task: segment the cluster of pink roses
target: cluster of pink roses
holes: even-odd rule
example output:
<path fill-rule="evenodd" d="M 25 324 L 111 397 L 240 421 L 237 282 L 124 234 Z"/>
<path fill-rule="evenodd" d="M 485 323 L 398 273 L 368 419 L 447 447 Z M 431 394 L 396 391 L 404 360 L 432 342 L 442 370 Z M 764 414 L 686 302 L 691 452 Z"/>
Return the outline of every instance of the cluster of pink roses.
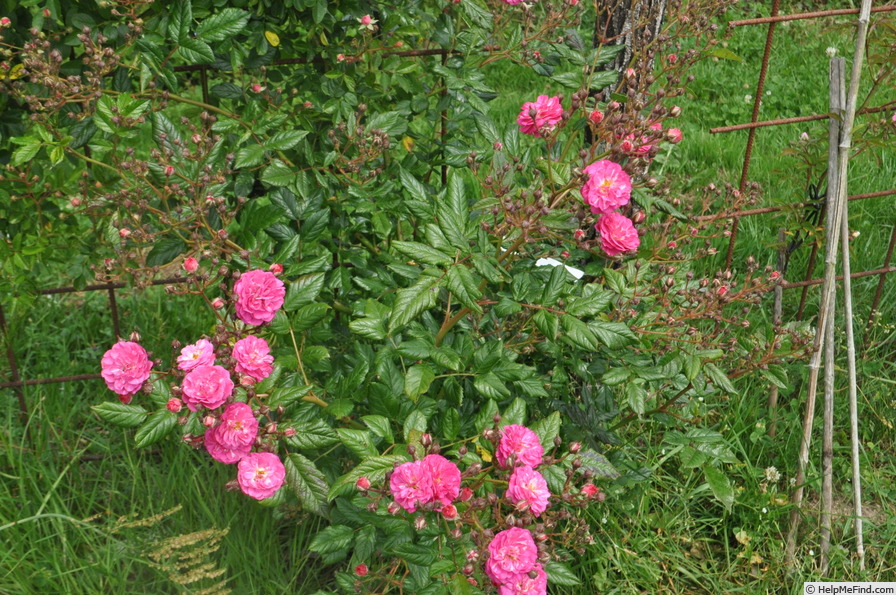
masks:
<path fill-rule="evenodd" d="M 207 429 L 203 438 L 206 449 L 215 460 L 227 464 L 238 463 L 237 480 L 242 491 L 253 498 L 262 499 L 272 496 L 282 486 L 285 476 L 285 468 L 277 455 L 267 452 L 252 452 L 258 434 L 259 422 L 251 405 L 233 400 L 235 385 L 231 371 L 216 362 L 215 347 L 208 339 L 201 339 L 182 348 L 177 359 L 177 368 L 185 374 L 179 390 L 182 399 L 176 397 L 169 400 L 166 408 L 173 413 L 179 413 L 184 405 L 191 411 L 205 415 L 203 422 Z M 247 325 L 258 325 L 271 321 L 284 303 L 285 285 L 270 271 L 252 270 L 243 274 L 234 285 L 234 303 L 236 316 Z M 135 342 L 120 341 L 105 353 L 101 361 L 102 375 L 108 386 L 125 403 L 129 403 L 149 378 L 152 364 L 145 349 Z M 235 360 L 234 371 L 242 386 L 250 386 L 268 377 L 273 371 L 273 359 L 267 340 L 248 334 L 234 343 L 229 355 Z M 187 258 L 184 269 L 192 274 L 199 268 L 194 258 Z M 223 406 L 224 410 L 218 416 L 212 413 Z"/>
<path fill-rule="evenodd" d="M 538 560 L 538 550 L 530 530 L 515 527 L 497 533 L 488 547 L 489 557 L 485 565 L 485 571 L 488 576 L 498 587 L 500 595 L 545 595 L 547 591 L 547 575 Z"/>
<path fill-rule="evenodd" d="M 405 463 L 395 468 L 390 479 L 390 489 L 396 503 L 409 512 L 415 512 L 418 506 L 432 505 L 433 509 L 441 511 L 446 518 L 453 518 L 458 513 L 452 503 L 460 494 L 461 473 L 457 465 L 440 455 L 431 454 L 420 460 Z"/>
<path fill-rule="evenodd" d="M 586 167 L 584 171 L 589 177 L 581 189 L 581 193 L 585 203 L 590 206 L 592 213 L 599 214 L 595 227 L 600 235 L 602 249 L 611 257 L 627 251 L 636 250 L 640 244 L 638 233 L 631 220 L 615 210 L 629 203 L 632 189 L 630 177 L 619 164 L 608 160 L 600 160 Z"/>

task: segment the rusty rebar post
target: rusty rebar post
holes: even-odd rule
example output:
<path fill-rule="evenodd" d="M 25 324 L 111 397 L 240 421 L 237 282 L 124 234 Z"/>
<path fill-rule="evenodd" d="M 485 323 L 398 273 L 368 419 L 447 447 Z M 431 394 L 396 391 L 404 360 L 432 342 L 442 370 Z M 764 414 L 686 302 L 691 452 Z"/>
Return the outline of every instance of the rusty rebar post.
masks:
<path fill-rule="evenodd" d="M 735 21 L 731 21 L 727 24 L 729 28 L 746 25 L 765 24 L 833 16 L 848 15 L 859 14 L 859 8 L 854 9 L 836 9 L 824 11 L 820 11 L 765 17 Z M 896 11 L 896 5 L 874 7 L 870 9 L 872 13 Z"/>
<path fill-rule="evenodd" d="M 11 385 L 15 388 L 23 427 L 27 427 L 28 417 L 28 409 L 24 397 L 24 393 L 21 387 L 21 383 L 16 360 L 8 330 L 2 305 L 0 303 L 0 331 L 6 344 L 6 353 L 10 368 L 10 375 L 12 379 Z"/>
<path fill-rule="evenodd" d="M 447 173 L 446 152 L 447 128 L 447 105 L 443 105 L 443 109 L 440 113 L 440 134 L 442 159 L 441 174 L 441 181 L 442 187 L 447 187 Z M 443 102 L 447 103 L 447 82 L 442 78 L 442 87 L 440 95 Z M 446 68 L 448 54 L 447 51 L 441 54 L 441 65 Z"/>
<path fill-rule="evenodd" d="M 716 134 L 767 127 L 814 121 L 825 120 L 830 118 L 830 113 L 812 115 L 751 122 L 734 125 L 713 128 L 709 130 L 710 134 Z M 881 106 L 866 108 L 858 111 L 856 115 L 861 115 L 892 111 L 896 106 L 896 102 L 889 102 Z"/>
<path fill-rule="evenodd" d="M 110 311 L 112 318 L 114 334 L 115 338 L 117 339 L 121 338 L 120 326 L 115 292 L 115 288 L 109 288 L 108 292 Z"/>
<path fill-rule="evenodd" d="M 759 74 L 751 119 L 751 122 L 758 122 L 760 105 L 770 58 L 772 45 L 774 36 L 775 22 L 769 23 L 763 57 Z M 751 128 L 748 135 L 739 188 L 740 192 L 745 192 L 751 156 L 755 138 L 755 128 Z M 731 226 L 728 249 L 726 254 L 725 269 L 730 270 L 739 224 L 739 219 L 735 218 Z M 771 15 L 776 16 L 780 6 L 780 0 L 773 0 Z"/>
<path fill-rule="evenodd" d="M 868 320 L 866 324 L 866 329 L 870 327 L 874 318 L 876 310 L 880 300 L 886 276 L 886 273 L 882 273 L 878 282 Z M 889 244 L 885 257 L 883 268 L 889 268 L 893 253 L 896 246 L 896 225 L 894 225 Z"/>
<path fill-rule="evenodd" d="M 794 285 L 803 288 L 797 312 L 796 318 L 799 322 L 802 320 L 807 299 L 809 286 L 814 284 L 810 283 L 816 262 L 818 251 L 818 243 L 813 243 L 812 249 L 810 255 L 809 261 L 807 265 L 805 280 L 799 285 Z M 825 214 L 822 212 L 820 216 L 824 218 Z M 785 289 L 790 288 L 785 285 Z"/>
<path fill-rule="evenodd" d="M 783 211 L 790 208 L 797 209 L 813 205 L 810 203 L 792 203 L 787 205 L 749 209 L 725 213 L 720 213 L 712 215 L 703 215 L 695 217 L 695 221 L 712 221 L 735 217 L 741 218 L 755 215 L 773 213 Z M 870 198 L 875 198 L 892 195 L 896 195 L 896 188 L 889 190 L 853 195 L 848 197 L 849 201 L 863 200 Z"/>

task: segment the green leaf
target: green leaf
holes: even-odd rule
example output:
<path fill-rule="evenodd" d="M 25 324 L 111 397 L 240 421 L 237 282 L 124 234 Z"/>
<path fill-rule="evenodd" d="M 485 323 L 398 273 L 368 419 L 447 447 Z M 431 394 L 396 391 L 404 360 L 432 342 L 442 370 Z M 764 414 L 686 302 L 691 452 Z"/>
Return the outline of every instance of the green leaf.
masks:
<path fill-rule="evenodd" d="M 211 94 L 217 97 L 228 99 L 237 99 L 243 97 L 243 90 L 238 86 L 232 83 L 226 82 L 213 85 L 210 90 Z M 228 121 L 226 120 L 220 120 L 216 123 L 219 129 L 223 126 L 228 126 Z M 229 122 L 234 122 L 232 119 Z"/>
<path fill-rule="evenodd" d="M 340 495 L 349 493 L 354 489 L 354 485 L 360 477 L 365 477 L 374 485 L 384 480 L 386 474 L 393 469 L 394 465 L 408 461 L 405 455 L 384 455 L 365 459 L 360 464 L 337 480 L 330 489 L 327 495 L 328 500 L 331 501 Z"/>
<path fill-rule="evenodd" d="M 313 327 L 325 317 L 330 308 L 327 304 L 321 303 L 311 303 L 302 307 L 292 315 L 291 320 L 293 329 L 297 332 L 306 330 Z"/>
<path fill-rule="evenodd" d="M 722 59 L 734 61 L 742 63 L 745 61 L 736 54 L 730 50 L 722 47 L 716 47 L 706 53 L 710 56 L 715 57 Z"/>
<path fill-rule="evenodd" d="M 704 372 L 714 383 L 717 387 L 726 392 L 733 394 L 737 394 L 737 391 L 726 374 L 714 364 L 710 363 L 706 363 L 703 367 Z"/>
<path fill-rule="evenodd" d="M 292 149 L 310 133 L 304 130 L 293 130 L 291 131 L 284 131 L 276 133 L 265 142 L 265 147 L 270 150 L 276 151 Z"/>
<path fill-rule="evenodd" d="M 378 452 L 373 444 L 373 440 L 371 434 L 368 430 L 361 430 L 345 428 L 337 428 L 336 432 L 342 444 L 348 448 L 362 459 L 369 457 L 374 457 L 378 455 Z"/>
<path fill-rule="evenodd" d="M 569 567 L 562 563 L 558 562 L 552 562 L 545 565 L 545 571 L 550 583 L 566 586 L 576 586 L 581 584 L 581 581 Z"/>
<path fill-rule="evenodd" d="M 391 426 L 391 422 L 387 417 L 380 415 L 368 415 L 360 417 L 362 420 L 374 434 L 382 438 L 390 444 L 395 442 Z"/>
<path fill-rule="evenodd" d="M 427 420 L 425 415 L 419 410 L 414 410 L 406 417 L 403 427 L 403 434 L 405 441 L 411 442 L 413 433 L 421 434 L 426 432 L 427 428 Z"/>
<path fill-rule="evenodd" d="M 734 489 L 728 477 L 719 469 L 709 463 L 703 465 L 704 475 L 708 484 L 714 495 L 725 507 L 726 509 L 730 510 L 734 503 L 735 497 Z"/>
<path fill-rule="evenodd" d="M 538 420 L 530 425 L 530 429 L 538 435 L 542 445 L 547 452 L 554 446 L 554 440 L 559 434 L 561 423 L 561 417 L 559 411 L 554 411 L 548 416 Z"/>
<path fill-rule="evenodd" d="M 397 290 L 396 300 L 393 305 L 389 323 L 389 334 L 400 328 L 434 305 L 437 301 L 439 278 L 423 276 L 413 286 Z"/>
<path fill-rule="evenodd" d="M 169 16 L 168 37 L 176 41 L 180 41 L 188 38 L 188 34 L 192 24 L 192 11 L 191 0 L 183 0 L 173 4 Z"/>
<path fill-rule="evenodd" d="M 235 8 L 224 8 L 223 10 L 203 20 L 197 28 L 196 32 L 198 36 L 206 41 L 221 41 L 233 37 L 242 31 L 245 27 L 249 20 L 250 16 L 248 12 Z"/>
<path fill-rule="evenodd" d="M 511 402 L 503 412 L 500 424 L 501 427 L 508 425 L 525 425 L 526 419 L 526 403 L 521 398 L 517 397 Z"/>
<path fill-rule="evenodd" d="M 578 457 L 582 464 L 578 471 L 583 474 L 587 471 L 591 471 L 594 477 L 598 478 L 613 479 L 620 477 L 619 471 L 610 463 L 608 459 L 601 454 L 591 449 L 585 448 L 578 453 Z"/>
<path fill-rule="evenodd" d="M 339 442 L 339 438 L 334 429 L 321 420 L 314 420 L 316 421 L 292 423 L 288 425 L 296 431 L 293 436 L 286 438 L 286 442 L 292 447 L 305 450 L 320 449 L 328 447 Z"/>
<path fill-rule="evenodd" d="M 109 402 L 96 405 L 90 408 L 105 421 L 117 426 L 124 427 L 135 427 L 140 425 L 146 420 L 147 414 L 146 410 L 139 406 L 121 403 Z"/>
<path fill-rule="evenodd" d="M 557 316 L 545 310 L 537 310 L 533 317 L 533 320 L 536 326 L 548 341 L 554 341 L 556 338 L 559 331 L 559 320 Z"/>
<path fill-rule="evenodd" d="M 150 113 L 150 117 L 152 128 L 153 139 L 160 148 L 173 152 L 180 150 L 181 135 L 179 131 L 166 115 L 160 111 L 154 111 Z"/>
<path fill-rule="evenodd" d="M 326 496 L 328 487 L 325 477 L 316 467 L 312 461 L 297 453 L 292 453 L 287 456 L 285 461 L 286 479 L 288 484 L 305 509 L 318 515 L 327 517 L 327 503 Z"/>
<path fill-rule="evenodd" d="M 448 288 L 461 304 L 478 314 L 482 312 L 482 308 L 477 302 L 482 296 L 477 283 L 469 269 L 464 264 L 458 264 L 448 269 L 447 278 L 447 284 Z"/>
<path fill-rule="evenodd" d="M 436 559 L 437 553 L 434 547 L 410 543 L 403 543 L 392 548 L 392 554 L 400 559 L 412 564 L 429 567 Z"/>
<path fill-rule="evenodd" d="M 280 160 L 275 160 L 262 172 L 261 181 L 272 186 L 280 187 L 289 185 L 295 179 L 295 172 Z"/>
<path fill-rule="evenodd" d="M 404 169 L 399 169 L 399 177 L 401 182 L 404 187 L 411 195 L 413 199 L 423 202 L 429 202 L 429 193 L 421 182 L 415 177 Z"/>
<path fill-rule="evenodd" d="M 572 316 L 566 315 L 561 316 L 561 323 L 566 333 L 566 337 L 576 346 L 587 351 L 595 351 L 599 348 L 596 335 L 587 324 Z"/>
<path fill-rule="evenodd" d="M 365 317 L 352 320 L 349 324 L 349 329 L 362 337 L 376 341 L 380 341 L 386 338 L 387 334 L 385 328 L 384 322 L 383 318 Z"/>
<path fill-rule="evenodd" d="M 215 56 L 210 46 L 206 43 L 198 39 L 187 38 L 180 41 L 177 53 L 183 57 L 189 64 L 212 64 L 215 60 Z"/>
<path fill-rule="evenodd" d="M 253 144 L 242 148 L 237 152 L 234 165 L 235 168 L 239 169 L 247 167 L 253 167 L 258 165 L 264 160 L 265 147 L 258 144 Z"/>
<path fill-rule="evenodd" d="M 614 297 L 613 292 L 597 289 L 595 284 L 587 286 L 595 288 L 581 297 L 574 297 L 569 299 L 565 309 L 568 314 L 578 317 L 587 316 L 592 316 L 604 311 L 610 304 Z"/>
<path fill-rule="evenodd" d="M 285 311 L 290 312 L 304 305 L 311 303 L 316 299 L 323 287 L 325 278 L 324 273 L 315 273 L 298 278 L 290 283 L 284 303 L 283 307 Z"/>
<path fill-rule="evenodd" d="M 17 167 L 33 159 L 42 146 L 41 140 L 33 137 L 17 137 L 13 142 L 19 146 L 12 154 L 11 163 Z"/>
<path fill-rule="evenodd" d="M 138 448 L 142 448 L 154 444 L 162 439 L 172 430 L 177 426 L 177 416 L 169 411 L 162 409 L 150 415 L 146 422 L 138 429 L 135 435 L 136 444 Z"/>
<path fill-rule="evenodd" d="M 442 437 L 451 442 L 457 438 L 460 428 L 460 417 L 457 409 L 453 407 L 449 407 L 440 418 L 440 428 Z"/>
<path fill-rule="evenodd" d="M 405 394 L 416 404 L 420 396 L 426 393 L 435 377 L 435 373 L 429 365 L 425 364 L 417 364 L 410 367 L 407 372 L 405 379 L 404 390 Z"/>
<path fill-rule="evenodd" d="M 445 236 L 455 247 L 467 252 L 469 251 L 469 242 L 467 235 L 468 212 L 465 187 L 461 175 L 452 170 L 449 175 L 447 191 L 445 197 L 439 204 L 438 213 L 439 225 Z"/>
<path fill-rule="evenodd" d="M 147 266 L 161 266 L 170 263 L 182 253 L 186 248 L 186 244 L 178 237 L 169 237 L 156 242 L 146 259 Z"/>
<path fill-rule="evenodd" d="M 785 369 L 779 365 L 769 365 L 767 369 L 761 369 L 760 371 L 764 377 L 776 386 L 782 389 L 786 389 L 788 384 L 787 383 L 788 379 Z"/>
<path fill-rule="evenodd" d="M 493 15 L 489 12 L 481 7 L 477 2 L 470 0 L 472 1 L 460 3 L 467 21 L 477 26 L 491 31 Z"/>
<path fill-rule="evenodd" d="M 620 385 L 631 377 L 631 373 L 628 368 L 620 367 L 612 368 L 602 375 L 601 380 L 603 384 L 610 386 Z"/>
<path fill-rule="evenodd" d="M 639 416 L 643 415 L 646 410 L 646 402 L 648 395 L 646 390 L 639 384 L 632 382 L 625 385 L 625 395 L 627 403 L 632 410 Z"/>
<path fill-rule="evenodd" d="M 273 389 L 267 401 L 268 405 L 274 408 L 281 406 L 288 408 L 296 404 L 312 390 L 312 386 L 308 385 L 300 386 L 280 387 Z"/>
<path fill-rule="evenodd" d="M 600 341 L 608 348 L 615 349 L 622 347 L 636 341 L 637 337 L 633 331 L 625 323 L 619 322 L 610 322 L 595 320 L 588 323 L 588 327 Z"/>
<path fill-rule="evenodd" d="M 690 381 L 696 379 L 700 372 L 702 364 L 701 359 L 695 355 L 687 354 L 684 358 L 684 373 L 686 378 Z"/>
<path fill-rule="evenodd" d="M 350 527 L 343 525 L 330 525 L 315 535 L 314 540 L 307 546 L 310 551 L 320 554 L 330 554 L 347 550 L 350 548 L 354 538 L 354 532 Z"/>
<path fill-rule="evenodd" d="M 393 241 L 391 245 L 399 251 L 417 261 L 427 264 L 439 266 L 452 264 L 454 259 L 450 256 L 425 244 L 416 242 L 402 241 Z"/>

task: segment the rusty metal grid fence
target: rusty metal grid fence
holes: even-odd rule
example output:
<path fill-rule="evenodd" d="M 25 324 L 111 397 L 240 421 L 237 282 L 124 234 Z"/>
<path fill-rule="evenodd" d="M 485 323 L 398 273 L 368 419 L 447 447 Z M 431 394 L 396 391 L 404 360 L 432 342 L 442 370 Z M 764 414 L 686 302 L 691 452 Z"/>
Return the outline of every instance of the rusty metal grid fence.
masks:
<path fill-rule="evenodd" d="M 768 28 L 765 47 L 758 78 L 751 120 L 747 123 L 710 129 L 710 133 L 718 134 L 749 130 L 738 189 L 743 192 L 747 185 L 751 158 L 757 129 L 827 119 L 831 116 L 827 114 L 760 121 L 759 117 L 760 99 L 763 95 L 770 62 L 776 24 L 780 22 L 858 14 L 859 9 L 840 9 L 779 15 L 780 0 L 773 0 L 770 17 L 730 21 L 727 26 L 734 27 L 766 24 Z M 21 415 L 27 420 L 28 411 L 22 388 L 28 386 L 98 379 L 102 376 L 98 373 L 30 379 L 21 379 L 1 302 L 0 304 L 0 332 L 3 336 L 9 368 L 9 380 L 0 382 L 0 389 L 11 388 L 15 390 Z M 115 291 L 126 287 L 125 283 L 106 283 L 87 286 L 83 288 L 63 287 L 40 290 L 36 293 L 40 296 L 81 292 L 105 291 L 108 295 L 108 304 L 114 336 L 120 337 L 120 324 Z M 801 207 L 806 203 L 794 203 L 784 206 L 764 207 L 704 216 L 699 219 L 732 218 L 729 243 L 726 255 L 726 268 L 730 268 L 741 218 Z M 894 227 L 883 265 L 877 269 L 852 273 L 850 277 L 857 278 L 878 275 L 879 281 L 871 309 L 872 318 L 879 303 L 886 275 L 896 270 L 896 266 L 891 264 L 896 241 L 896 225 Z M 811 278 L 819 247 L 814 245 L 810 256 L 805 280 L 782 283 L 784 289 L 802 288 L 802 294 L 797 317 L 802 317 L 809 287 L 823 283 L 822 279 Z M 443 63 L 453 53 L 450 49 L 434 48 L 384 52 L 384 56 L 413 57 L 436 57 Z M 199 84 L 204 102 L 209 102 L 209 70 L 215 70 L 204 65 L 174 67 L 176 72 L 199 72 Z M 849 201 L 896 195 L 896 189 L 849 196 Z M 271 65 L 293 65 L 312 64 L 314 60 L 296 58 L 276 60 Z M 870 107 L 859 111 L 859 115 L 876 113 L 893 109 L 893 105 Z M 152 281 L 153 286 L 182 283 L 186 280 L 180 277 Z M 872 13 L 896 11 L 896 5 L 872 7 Z M 440 120 L 440 132 L 444 137 L 448 111 L 442 110 Z M 443 182 L 447 173 L 443 164 L 442 173 Z M 448 91 L 442 81 L 442 94 Z"/>
<path fill-rule="evenodd" d="M 757 130 L 763 128 L 830 119 L 831 113 L 769 120 L 759 120 L 759 110 L 771 59 L 776 23 L 859 14 L 859 9 L 840 9 L 779 15 L 781 0 L 772 0 L 771 16 L 759 18 L 729 21 L 728 28 L 766 24 L 768 26 L 764 50 L 754 98 L 751 121 L 747 123 L 710 129 L 710 134 L 723 134 L 744 130 L 748 132 L 739 185 L 739 190 L 743 192 L 747 185 L 750 165 Z M 792 203 L 787 205 L 747 209 L 715 215 L 706 215 L 699 219 L 731 219 L 730 234 L 724 268 L 730 269 L 741 218 L 808 206 L 808 203 Z M 896 266 L 891 265 L 896 239 L 896 226 L 894 226 L 882 266 L 873 270 L 852 272 L 850 278 L 859 278 L 878 275 L 879 279 L 872 302 L 868 323 L 872 322 L 881 298 L 886 275 L 896 271 Z M 818 255 L 819 245 L 813 242 L 806 269 L 805 278 L 800 281 L 784 281 L 782 289 L 802 289 L 797 315 L 798 320 L 803 318 L 809 287 L 823 283 L 823 278 L 812 278 Z M 851 195 L 846 198 L 851 201 L 896 195 L 896 188 L 874 192 Z M 884 105 L 865 108 L 858 111 L 857 115 L 873 114 L 896 109 L 896 101 Z M 871 7 L 871 14 L 896 11 L 896 5 Z"/>

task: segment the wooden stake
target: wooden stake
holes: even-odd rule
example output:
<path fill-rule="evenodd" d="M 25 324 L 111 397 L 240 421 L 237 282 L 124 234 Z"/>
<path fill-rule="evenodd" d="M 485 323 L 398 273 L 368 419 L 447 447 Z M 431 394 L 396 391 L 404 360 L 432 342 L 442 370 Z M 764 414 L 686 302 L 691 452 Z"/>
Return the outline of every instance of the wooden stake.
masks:
<path fill-rule="evenodd" d="M 828 297 L 830 306 L 824 336 L 825 363 L 824 376 L 823 430 L 822 447 L 822 494 L 820 560 L 820 575 L 826 576 L 829 565 L 829 557 L 833 500 L 832 490 L 833 482 L 832 474 L 835 373 L 836 358 L 835 341 L 836 282 L 824 288 L 831 293 Z M 837 234 L 841 233 L 842 225 L 835 230 L 835 220 L 843 217 L 842 203 L 846 202 L 837 193 L 839 181 L 839 160 L 840 118 L 832 117 L 829 121 L 829 147 L 827 181 L 827 203 L 826 240 L 827 244 L 826 267 L 830 258 L 830 265 L 836 273 L 837 255 Z M 842 117 L 845 101 L 844 59 L 838 58 L 830 61 L 830 77 L 837 82 L 830 89 L 829 105 L 831 113 Z"/>
<path fill-rule="evenodd" d="M 835 193 L 836 199 L 831 204 L 836 207 L 836 213 L 831 222 L 836 228 L 833 233 L 835 246 L 827 246 L 828 255 L 837 246 L 842 225 L 842 211 L 841 204 L 845 199 L 847 186 L 847 168 L 860 79 L 871 6 L 871 0 L 862 0 L 852 69 L 846 107 L 841 130 L 837 168 L 838 172 L 838 182 L 836 188 L 828 188 L 828 193 Z M 794 508 L 792 509 L 785 553 L 786 562 L 792 573 L 796 550 L 796 540 L 799 526 L 806 467 L 808 463 L 808 451 L 811 434 L 817 385 L 818 366 L 820 362 L 820 343 L 826 321 L 830 298 L 829 292 L 823 289 L 819 316 L 818 329 L 813 346 L 817 348 L 810 362 L 810 381 L 803 427 L 803 434 L 798 462 L 797 485 L 793 495 Z M 829 259 L 826 260 L 824 289 L 833 286 L 835 273 Z M 835 84 L 832 76 L 831 85 Z"/>
<path fill-rule="evenodd" d="M 767 406 L 769 419 L 767 429 L 768 436 L 773 439 L 776 435 L 777 421 L 777 405 L 779 390 L 777 385 L 771 385 Z M 782 316 L 783 288 L 780 283 L 774 287 L 773 323 L 776 328 L 782 323 Z M 786 249 L 785 244 L 786 238 L 785 229 L 779 229 L 778 238 L 779 248 L 777 258 L 777 266 L 776 270 L 783 275 L 786 267 Z"/>
<path fill-rule="evenodd" d="M 863 536 L 862 504 L 861 487 L 861 474 L 859 454 L 859 441 L 856 380 L 855 343 L 852 319 L 852 301 L 850 271 L 849 234 L 848 223 L 848 203 L 844 202 L 843 207 L 844 213 L 841 225 L 842 258 L 844 301 L 844 312 L 846 332 L 851 438 L 853 490 L 854 499 L 856 547 L 860 571 L 865 571 Z"/>
<path fill-rule="evenodd" d="M 828 327 L 833 327 L 832 316 L 836 269 L 837 249 L 839 241 L 841 209 L 839 204 L 840 195 L 837 191 L 839 180 L 837 173 L 839 163 L 837 147 L 839 138 L 835 133 L 829 132 L 830 143 L 828 167 L 828 180 L 825 258 L 825 272 L 812 355 L 810 359 L 808 389 L 803 424 L 803 433 L 798 461 L 795 490 L 792 497 L 793 508 L 790 517 L 790 526 L 786 542 L 785 557 L 786 564 L 790 567 L 795 558 L 797 536 L 801 517 L 801 510 L 815 411 L 815 405 L 820 365 Z M 843 94 L 844 60 L 840 58 L 833 58 L 830 64 L 829 91 L 829 99 L 832 109 L 842 110 L 842 106 L 839 102 Z M 837 124 L 836 117 L 830 119 L 832 129 Z"/>

